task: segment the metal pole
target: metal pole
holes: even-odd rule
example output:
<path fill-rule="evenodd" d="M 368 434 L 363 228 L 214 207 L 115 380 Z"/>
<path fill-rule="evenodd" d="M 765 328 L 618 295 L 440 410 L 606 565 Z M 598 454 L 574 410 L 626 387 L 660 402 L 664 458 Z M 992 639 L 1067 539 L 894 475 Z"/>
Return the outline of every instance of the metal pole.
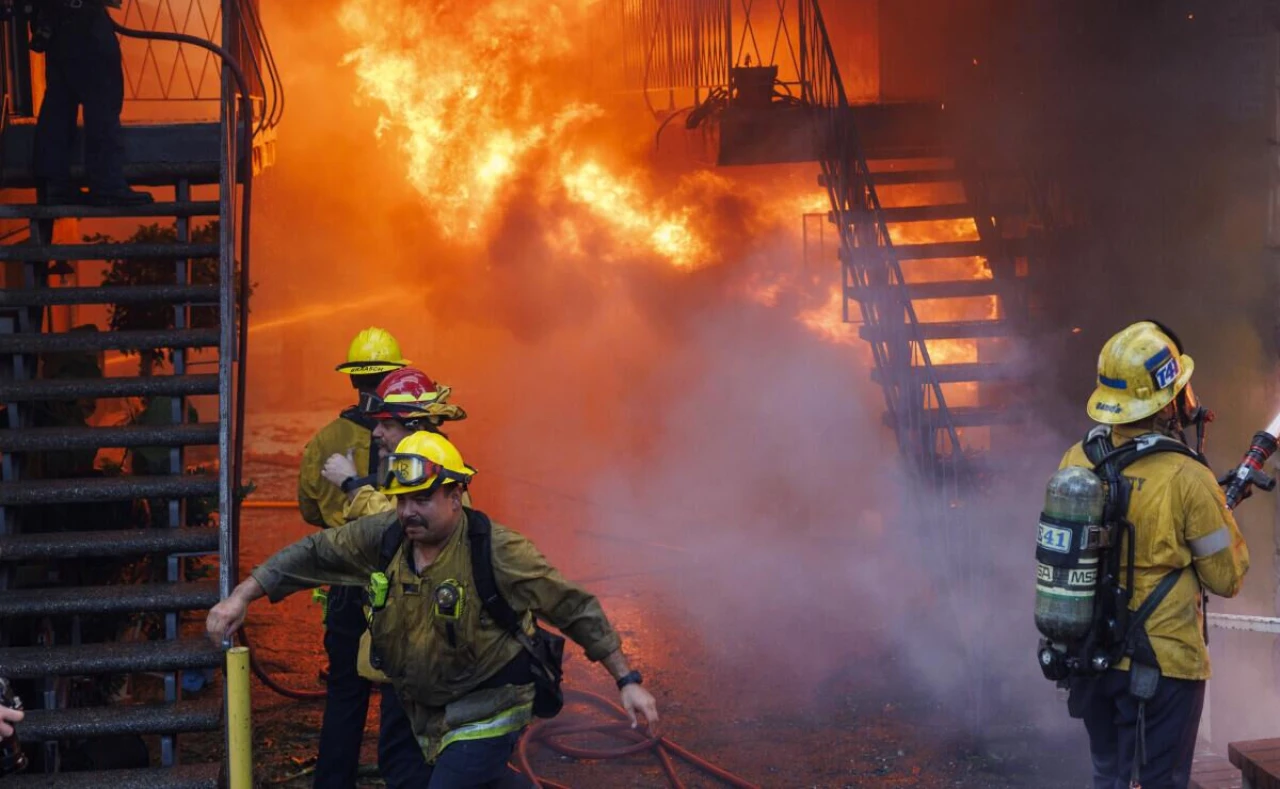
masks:
<path fill-rule="evenodd" d="M 233 538 L 235 513 L 232 466 L 234 374 L 234 356 L 236 347 L 235 284 L 235 252 L 234 211 L 237 163 L 235 157 L 237 136 L 235 95 L 236 87 L 230 69 L 224 61 L 222 72 L 220 112 L 220 207 L 219 314 L 221 319 L 219 345 L 219 522 L 219 589 L 221 598 L 228 598 L 237 581 L 235 548 Z M 236 0 L 223 0 L 223 24 L 222 37 L 224 46 L 237 38 L 234 9 Z"/>
<path fill-rule="evenodd" d="M 13 17 L 7 22 L 5 27 L 10 83 L 10 111 L 14 116 L 31 117 L 35 115 L 29 47 L 28 39 L 26 34 L 28 19 L 26 12 L 20 7 L 15 7 Z"/>
<path fill-rule="evenodd" d="M 228 789 L 253 789 L 252 727 L 251 718 L 250 665 L 249 648 L 239 645 L 227 651 L 225 672 L 226 680 L 227 765 Z"/>

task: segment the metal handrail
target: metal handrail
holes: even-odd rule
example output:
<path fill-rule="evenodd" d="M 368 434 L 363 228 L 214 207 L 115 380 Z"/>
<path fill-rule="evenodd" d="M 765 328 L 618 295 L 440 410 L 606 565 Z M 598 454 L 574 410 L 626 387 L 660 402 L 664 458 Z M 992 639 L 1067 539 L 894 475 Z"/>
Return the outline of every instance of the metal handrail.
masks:
<path fill-rule="evenodd" d="M 959 478 L 966 465 L 955 424 L 924 340 L 914 306 L 905 289 L 905 281 L 864 154 L 822 14 L 816 0 L 799 0 L 800 34 L 800 65 L 803 99 L 813 112 L 825 114 L 825 123 L 819 128 L 819 143 L 827 150 L 820 163 L 844 253 L 844 286 L 869 291 L 859 303 L 865 325 L 876 327 L 900 324 L 883 319 L 891 312 L 904 316 L 903 331 L 895 339 L 873 339 L 870 343 L 877 366 L 884 376 L 885 399 L 900 447 L 910 456 L 924 455 L 925 471 L 934 476 L 946 476 L 946 470 L 936 467 L 937 446 L 934 430 L 944 431 L 951 445 L 951 468 Z M 911 362 L 918 357 L 924 376 L 923 397 L 933 399 L 937 420 L 926 435 L 921 434 L 920 414 L 926 402 L 913 403 L 915 396 Z M 870 264 L 859 251 L 873 245 L 878 253 Z M 918 448 L 911 443 L 914 433 L 922 443 Z M 846 292 L 845 319 L 849 318 Z"/>
<path fill-rule="evenodd" d="M 187 43 L 213 52 L 223 62 L 220 161 L 220 228 L 219 295 L 220 328 L 218 370 L 219 380 L 219 585 L 221 597 L 228 597 L 238 578 L 238 498 L 243 450 L 245 384 L 244 365 L 248 331 L 249 234 L 253 171 L 245 153 L 252 148 L 254 135 L 252 98 L 244 72 L 230 52 L 215 43 L 191 35 L 135 30 L 114 24 L 118 34 L 131 37 Z M 223 41 L 235 40 L 238 14 L 224 14 Z M 237 249 L 236 216 L 240 212 L 239 241 L 240 273 L 236 274 Z M 237 184 L 242 184 L 241 200 L 237 201 Z"/>
<path fill-rule="evenodd" d="M 277 127 L 282 117 L 285 103 L 283 85 L 270 43 L 253 0 L 223 0 L 219 10 L 223 22 L 222 39 L 216 43 L 232 54 L 253 79 L 250 89 L 261 92 L 253 97 L 262 103 L 264 109 L 254 134 Z M 151 24 L 143 15 L 141 28 L 127 28 L 139 33 L 158 34 L 148 39 L 200 47 L 195 41 L 213 41 L 216 37 L 215 31 L 207 28 L 190 38 L 182 39 L 171 37 L 193 35 L 186 32 L 150 29 Z M 221 101 L 221 82 L 218 96 L 208 96 L 193 85 L 194 96 L 180 98 L 171 96 L 172 85 L 165 86 L 163 75 L 157 73 L 156 78 L 161 80 L 160 97 L 148 98 L 138 95 L 126 95 L 127 100 L 133 102 L 150 102 L 191 101 L 202 102 Z M 169 75 L 170 82 L 179 72 L 176 63 Z M 149 55 L 144 55 L 140 67 L 145 72 Z M 225 25 L 228 17 L 237 21 L 231 26 Z M 186 64 L 188 78 L 192 76 L 190 64 Z M 203 67 L 199 84 L 203 85 Z M 200 0 L 188 0 L 196 4 Z M 126 11 L 126 23 L 130 14 Z"/>

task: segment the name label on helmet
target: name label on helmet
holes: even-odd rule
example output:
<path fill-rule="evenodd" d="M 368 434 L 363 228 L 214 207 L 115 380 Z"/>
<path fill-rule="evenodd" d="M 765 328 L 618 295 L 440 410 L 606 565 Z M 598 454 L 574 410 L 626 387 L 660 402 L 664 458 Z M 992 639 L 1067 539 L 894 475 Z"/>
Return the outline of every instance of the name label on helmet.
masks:
<path fill-rule="evenodd" d="M 1038 539 L 1038 545 L 1047 550 L 1068 555 L 1071 551 L 1072 535 L 1071 530 L 1046 524 L 1042 522 L 1039 524 Z"/>
<path fill-rule="evenodd" d="M 1146 366 L 1150 372 L 1157 389 L 1164 389 L 1174 384 L 1180 372 L 1180 366 L 1178 357 L 1174 355 L 1166 348 L 1147 361 Z"/>
<path fill-rule="evenodd" d="M 377 373 L 386 371 L 393 364 L 388 362 L 374 362 L 366 364 L 350 364 L 341 366 L 341 371 L 353 375 Z"/>
<path fill-rule="evenodd" d="M 1105 403 L 1100 402 L 1095 404 L 1095 410 L 1109 413 L 1120 414 L 1123 410 L 1121 406 L 1117 404 Z"/>

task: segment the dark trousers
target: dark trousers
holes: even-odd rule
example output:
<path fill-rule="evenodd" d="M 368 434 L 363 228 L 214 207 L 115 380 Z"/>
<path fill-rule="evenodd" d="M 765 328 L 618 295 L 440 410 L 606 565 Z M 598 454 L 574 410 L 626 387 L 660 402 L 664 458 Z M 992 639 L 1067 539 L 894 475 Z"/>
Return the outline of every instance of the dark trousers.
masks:
<path fill-rule="evenodd" d="M 123 172 L 124 158 L 122 149 L 120 115 L 123 106 L 124 84 L 120 46 L 105 8 L 87 0 L 79 9 L 63 8 L 56 2 L 54 34 L 46 53 L 46 91 L 40 108 L 36 131 L 35 171 L 37 176 L 51 186 L 66 188 L 69 184 L 78 108 L 84 107 L 85 164 L 90 190 L 100 193 L 123 192 L 127 187 Z"/>
<path fill-rule="evenodd" d="M 378 748 L 378 762 L 380 774 L 389 789 L 424 789 L 428 784 L 431 774 L 421 749 L 412 731 L 410 722 L 397 693 L 391 684 L 383 684 L 380 688 L 380 730 Z"/>
<path fill-rule="evenodd" d="M 315 789 L 353 789 L 356 781 L 372 683 L 357 674 L 357 659 L 361 632 L 366 626 L 361 605 L 363 590 L 357 587 L 332 587 L 329 591 L 324 644 L 329 662 L 325 706 L 320 734 L 314 784 Z"/>
<path fill-rule="evenodd" d="M 329 673 L 314 782 L 315 789 L 352 789 L 356 782 L 372 683 L 358 675 L 357 664 L 360 638 L 366 626 L 362 605 L 366 591 L 359 587 L 332 587 L 329 592 L 324 643 L 329 662 Z M 423 789 L 431 776 L 423 754 L 412 732 L 407 715 L 390 686 L 383 686 L 378 753 L 379 768 L 389 789 Z"/>
<path fill-rule="evenodd" d="M 531 781 L 508 766 L 508 762 L 523 731 L 498 737 L 457 742 L 448 745 L 440 754 L 430 773 L 430 782 L 426 785 L 427 789 L 527 789 L 535 786 Z"/>
<path fill-rule="evenodd" d="M 1146 759 L 1140 772 L 1142 789 L 1187 789 L 1203 703 L 1205 682 L 1161 677 L 1154 697 L 1145 703 L 1145 743 Z M 1093 789 L 1128 789 L 1137 741 L 1139 701 L 1128 693 L 1129 672 L 1112 670 L 1097 680 L 1094 690 L 1083 710 L 1083 718 L 1089 737 L 1094 770 Z"/>

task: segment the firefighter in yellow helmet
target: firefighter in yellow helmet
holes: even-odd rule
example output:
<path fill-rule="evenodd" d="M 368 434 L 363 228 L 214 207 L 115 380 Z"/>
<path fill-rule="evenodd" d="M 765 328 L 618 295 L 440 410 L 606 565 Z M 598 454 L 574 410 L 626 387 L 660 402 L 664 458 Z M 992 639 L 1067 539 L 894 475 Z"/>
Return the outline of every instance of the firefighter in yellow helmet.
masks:
<path fill-rule="evenodd" d="M 396 511 L 361 518 L 340 529 L 318 532 L 274 554 L 207 615 L 207 631 L 219 642 L 242 624 L 249 602 L 266 595 L 273 602 L 324 581 L 342 583 L 368 578 L 375 612 L 370 627 L 381 667 L 392 679 L 433 773 L 429 786 L 529 786 L 506 765 L 521 732 L 536 713 L 545 717 L 557 711 L 554 685 L 544 680 L 557 669 L 553 636 L 535 627 L 535 613 L 583 647 L 589 660 L 602 662 L 619 685 L 622 705 L 635 721 L 640 714 L 653 730 L 658 718 L 654 698 L 642 687 L 640 673 L 631 669 L 621 649 L 621 641 L 595 596 L 565 579 L 521 534 L 492 522 L 484 513 L 463 506 L 461 496 L 475 474 L 447 438 L 424 430 L 405 438 L 379 466 L 379 487 L 397 498 Z"/>
<path fill-rule="evenodd" d="M 327 592 L 324 644 L 329 663 L 326 685 L 326 702 L 321 728 L 314 784 L 315 789 L 355 789 L 360 748 L 364 733 L 372 684 L 357 673 L 357 661 L 361 637 L 366 629 L 363 585 L 335 586 Z M 299 509 L 305 522 L 329 530 L 344 526 L 345 494 L 325 480 L 321 472 L 325 460 L 336 453 L 350 458 L 355 467 L 374 471 L 380 458 L 372 433 L 377 424 L 355 405 L 344 410 L 307 443 L 301 461 L 298 486 Z M 379 769 L 391 789 L 423 785 L 426 767 L 414 742 L 407 718 L 393 693 L 383 693 L 380 716 Z M 360 401 L 367 399 L 387 375 L 410 364 L 402 355 L 398 341 L 387 330 L 373 326 L 359 332 L 351 341 L 345 361 L 335 368 L 348 375 Z"/>
<path fill-rule="evenodd" d="M 422 371 L 409 366 L 387 374 L 374 393 L 361 398 L 360 408 L 363 416 L 376 422 L 372 434 L 375 445 L 385 453 L 393 453 L 401 441 L 419 430 L 439 433 L 442 422 L 465 419 L 467 413 L 460 407 L 447 402 L 452 392 L 449 387 L 434 382 Z M 360 517 L 395 510 L 395 497 L 376 488 L 374 475 L 361 476 L 350 455 L 333 454 L 325 463 L 322 472 L 324 478 L 343 491 L 347 497 L 343 512 L 344 520 L 351 521 Z M 378 683 L 388 683 L 388 678 L 370 664 L 371 639 L 367 629 L 361 636 L 356 669 L 360 676 Z M 462 498 L 464 506 L 471 506 L 470 495 L 464 491 Z"/>
<path fill-rule="evenodd" d="M 1060 465 L 1092 468 L 1108 485 L 1110 506 L 1133 527 L 1110 552 L 1117 571 L 1099 573 L 1098 599 L 1127 600 L 1128 615 L 1100 607 L 1091 636 L 1101 643 L 1115 642 L 1117 661 L 1077 669 L 1069 680 L 1071 715 L 1083 719 L 1090 739 L 1096 789 L 1125 787 L 1136 780 L 1145 789 L 1182 789 L 1187 786 L 1210 665 L 1204 635 L 1202 589 L 1228 598 L 1239 593 L 1249 562 L 1246 544 L 1211 470 L 1203 460 L 1203 426 L 1212 416 L 1200 406 L 1189 384 L 1195 364 L 1169 329 L 1153 321 L 1140 321 L 1123 329 L 1105 344 L 1098 360 L 1097 387 L 1087 403 L 1088 416 L 1100 425 L 1067 452 Z M 1098 622 L 1127 620 L 1123 633 L 1110 632 Z M 1194 427 L 1197 439 L 1190 441 L 1185 431 Z M 1115 467 L 1119 457 L 1128 458 L 1122 470 Z"/>

